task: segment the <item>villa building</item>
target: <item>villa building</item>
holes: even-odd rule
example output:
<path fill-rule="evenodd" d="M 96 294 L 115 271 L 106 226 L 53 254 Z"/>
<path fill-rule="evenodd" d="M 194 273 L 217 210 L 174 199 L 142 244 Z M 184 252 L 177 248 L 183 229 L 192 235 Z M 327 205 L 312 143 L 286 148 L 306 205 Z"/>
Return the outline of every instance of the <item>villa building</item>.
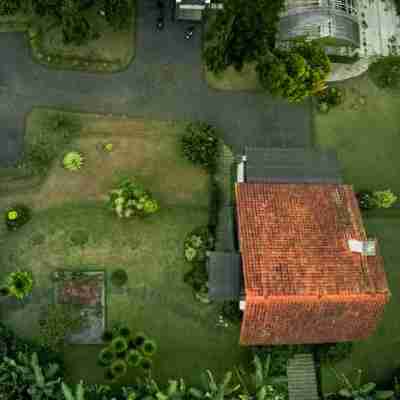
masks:
<path fill-rule="evenodd" d="M 218 251 L 210 253 L 208 265 L 210 297 L 216 300 L 239 300 L 243 315 L 240 340 L 241 345 L 320 343 L 361 340 L 366 338 L 374 332 L 390 295 L 377 240 L 367 237 L 355 194 L 351 186 L 342 184 L 333 155 L 296 149 L 270 149 L 263 151 L 249 150 L 238 166 L 235 190 L 236 237 L 238 243 L 236 251 Z"/>

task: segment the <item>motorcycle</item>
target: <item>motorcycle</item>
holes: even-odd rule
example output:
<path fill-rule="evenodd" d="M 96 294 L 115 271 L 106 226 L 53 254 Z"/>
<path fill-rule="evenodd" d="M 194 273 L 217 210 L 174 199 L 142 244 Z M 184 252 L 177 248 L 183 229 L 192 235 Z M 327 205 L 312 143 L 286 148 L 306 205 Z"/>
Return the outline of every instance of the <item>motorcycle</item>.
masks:
<path fill-rule="evenodd" d="M 188 40 L 193 36 L 194 32 L 194 28 L 195 27 L 191 26 L 189 27 L 188 27 L 185 33 L 185 39 Z"/>

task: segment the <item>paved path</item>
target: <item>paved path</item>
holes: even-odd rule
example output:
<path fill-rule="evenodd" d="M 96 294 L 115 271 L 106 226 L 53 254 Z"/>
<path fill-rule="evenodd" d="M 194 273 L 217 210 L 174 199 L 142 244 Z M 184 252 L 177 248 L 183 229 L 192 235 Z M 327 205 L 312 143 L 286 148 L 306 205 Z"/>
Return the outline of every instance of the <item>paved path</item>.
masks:
<path fill-rule="evenodd" d="M 306 146 L 310 145 L 311 127 L 310 104 L 292 106 L 272 98 L 265 94 L 221 92 L 208 89 L 202 78 L 200 51 L 200 26 L 191 41 L 184 40 L 185 23 L 167 21 L 164 33 L 156 32 L 154 28 L 157 11 L 154 0 L 138 0 L 137 52 L 135 60 L 127 70 L 121 73 L 105 75 L 50 70 L 35 63 L 29 56 L 29 50 L 23 34 L 13 33 L 0 33 L 0 45 L 2 60 L 0 67 L 0 165 L 17 161 L 22 149 L 25 115 L 35 106 L 59 106 L 74 110 L 122 114 L 159 119 L 199 119 L 207 121 L 220 128 L 227 143 L 233 146 L 235 151 L 242 151 L 245 146 Z"/>

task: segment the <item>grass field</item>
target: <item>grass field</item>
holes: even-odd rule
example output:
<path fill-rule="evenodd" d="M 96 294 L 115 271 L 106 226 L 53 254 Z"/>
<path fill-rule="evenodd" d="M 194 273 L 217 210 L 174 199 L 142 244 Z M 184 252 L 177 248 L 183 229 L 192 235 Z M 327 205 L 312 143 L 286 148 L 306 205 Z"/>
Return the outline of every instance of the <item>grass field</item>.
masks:
<path fill-rule="evenodd" d="M 391 188 L 395 193 L 400 193 L 400 159 L 398 155 L 398 149 L 400 145 L 400 93 L 391 93 L 377 88 L 366 75 L 338 84 L 345 89 L 345 103 L 326 114 L 316 114 L 315 121 L 315 140 L 318 147 L 336 149 L 343 169 L 344 178 L 347 183 L 354 184 L 356 189 L 372 189 Z"/>
<path fill-rule="evenodd" d="M 32 205 L 34 212 L 32 220 L 20 230 L 12 233 L 0 231 L 0 279 L 16 268 L 30 269 L 34 275 L 35 287 L 31 301 L 24 307 L 0 307 L 2 319 L 16 329 L 21 335 L 34 337 L 38 335 L 38 316 L 53 294 L 50 273 L 58 268 L 76 269 L 104 269 L 108 275 L 117 268 L 124 268 L 128 274 L 127 288 L 121 291 L 108 284 L 107 297 L 108 324 L 116 321 L 126 322 L 133 331 L 144 331 L 157 340 L 159 351 L 154 360 L 154 376 L 165 382 L 169 378 L 182 376 L 192 383 L 198 382 L 200 371 L 210 367 L 219 376 L 234 365 L 248 360 L 247 350 L 238 346 L 239 326 L 217 327 L 219 306 L 201 304 L 195 299 L 191 288 L 183 282 L 183 275 L 190 267 L 183 258 L 183 243 L 186 235 L 196 227 L 209 223 L 209 176 L 201 169 L 194 166 L 181 157 L 178 145 L 184 123 L 137 120 L 89 114 L 73 114 L 80 120 L 81 134 L 60 153 L 40 187 L 0 197 L 0 207 L 17 200 Z M 145 219 L 119 220 L 106 206 L 107 191 L 112 189 L 121 176 L 129 176 L 143 183 L 160 203 L 160 212 Z M 68 380 L 102 383 L 104 371 L 96 365 L 99 346 L 72 345 L 65 349 Z M 36 108 L 27 120 L 27 140 L 33 140 L 46 125 L 46 121 L 54 111 Z M 60 166 L 63 152 L 74 149 L 80 151 L 85 155 L 85 165 L 79 173 L 69 173 Z M 72 245 L 71 236 L 78 229 L 89 233 L 89 241 L 83 246 Z M 103 143 L 113 143 L 113 152 L 105 153 L 102 149 Z M 123 382 L 132 383 L 134 377 L 130 374 Z"/>
<path fill-rule="evenodd" d="M 372 381 L 382 384 L 390 384 L 394 373 L 400 366 L 400 321 L 398 317 L 398 313 L 400 302 L 400 291 L 399 287 L 400 271 L 398 267 L 400 263 L 400 253 L 398 249 L 398 238 L 400 234 L 400 210 L 389 210 L 385 212 L 380 212 L 364 219 L 368 234 L 373 237 L 379 237 L 380 245 L 391 292 L 391 299 L 385 310 L 383 319 L 378 326 L 377 330 L 368 340 L 356 343 L 353 351 L 349 358 L 335 365 L 336 369 L 341 373 L 350 374 L 361 368 L 364 372 L 363 379 L 364 383 Z M 336 387 L 337 382 L 330 368 L 324 367 L 322 371 L 322 386 L 324 394 L 330 392 Z"/>

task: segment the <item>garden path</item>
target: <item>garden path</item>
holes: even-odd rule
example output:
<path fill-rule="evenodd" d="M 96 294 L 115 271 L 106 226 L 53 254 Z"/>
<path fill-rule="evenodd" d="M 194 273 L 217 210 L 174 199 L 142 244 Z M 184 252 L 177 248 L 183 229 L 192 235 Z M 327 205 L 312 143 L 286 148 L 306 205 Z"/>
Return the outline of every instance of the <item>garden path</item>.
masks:
<path fill-rule="evenodd" d="M 18 160 L 22 150 L 25 115 L 35 106 L 48 106 L 102 113 L 126 114 L 130 116 L 157 119 L 170 119 L 205 120 L 219 128 L 223 134 L 225 141 L 237 151 L 243 151 L 244 146 L 279 147 L 302 147 L 311 145 L 311 103 L 307 102 L 301 105 L 292 105 L 262 93 L 241 92 L 237 93 L 217 91 L 208 88 L 202 77 L 200 26 L 196 27 L 195 36 L 190 40 L 184 40 L 185 23 L 166 21 L 165 31 L 159 32 L 154 29 L 157 12 L 156 1 L 138 0 L 137 35 L 136 58 L 126 71 L 114 74 L 92 74 L 80 72 L 50 70 L 36 63 L 31 59 L 24 35 L 19 33 L 0 33 L 0 48 L 2 52 L 2 62 L 0 66 L 0 119 L 2 127 L 0 134 L 0 166 L 10 164 Z"/>

